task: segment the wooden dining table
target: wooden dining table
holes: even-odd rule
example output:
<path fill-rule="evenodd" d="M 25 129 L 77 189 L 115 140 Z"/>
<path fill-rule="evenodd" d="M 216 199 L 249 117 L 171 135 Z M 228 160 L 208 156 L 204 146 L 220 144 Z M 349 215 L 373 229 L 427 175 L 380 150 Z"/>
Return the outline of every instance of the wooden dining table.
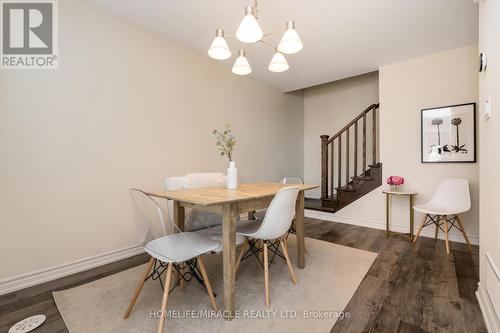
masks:
<path fill-rule="evenodd" d="M 235 273 L 236 251 L 236 221 L 238 216 L 243 213 L 248 213 L 250 219 L 255 211 L 267 208 L 278 191 L 288 186 L 301 186 L 296 203 L 295 225 L 297 244 L 297 267 L 303 269 L 305 265 L 304 222 L 304 192 L 319 187 L 318 185 L 299 184 L 295 185 L 266 182 L 244 183 L 239 185 L 237 189 L 231 190 L 219 187 L 199 188 L 184 189 L 158 192 L 147 192 L 152 196 L 169 200 L 173 200 L 173 215 L 174 222 L 180 230 L 184 231 L 185 213 L 185 208 L 188 208 L 211 212 L 222 215 L 223 223 L 223 275 L 225 316 L 228 320 L 233 318 L 235 314 Z"/>

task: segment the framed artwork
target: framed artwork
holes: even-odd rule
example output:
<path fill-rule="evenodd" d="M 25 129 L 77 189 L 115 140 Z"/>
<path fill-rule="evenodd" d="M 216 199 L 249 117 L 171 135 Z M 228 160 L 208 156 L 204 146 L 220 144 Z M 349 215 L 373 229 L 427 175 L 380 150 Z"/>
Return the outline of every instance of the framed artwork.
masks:
<path fill-rule="evenodd" d="M 475 118 L 475 103 L 463 104 L 432 108 L 422 109 L 421 114 L 421 163 L 476 163 Z"/>

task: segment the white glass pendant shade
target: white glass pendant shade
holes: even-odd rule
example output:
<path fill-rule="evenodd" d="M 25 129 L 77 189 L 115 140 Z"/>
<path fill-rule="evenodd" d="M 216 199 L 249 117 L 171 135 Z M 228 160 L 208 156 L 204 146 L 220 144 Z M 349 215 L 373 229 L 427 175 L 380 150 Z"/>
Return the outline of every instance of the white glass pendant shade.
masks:
<path fill-rule="evenodd" d="M 269 71 L 276 72 L 283 72 L 289 69 L 289 66 L 283 54 L 276 50 L 276 51 L 271 60 L 268 67 Z"/>
<path fill-rule="evenodd" d="M 251 6 L 247 6 L 245 9 L 245 15 L 238 28 L 236 32 L 236 37 L 241 41 L 245 43 L 254 43 L 262 39 L 263 33 L 255 17 L 254 12 L 254 8 Z"/>
<path fill-rule="evenodd" d="M 296 53 L 302 50 L 303 46 L 302 42 L 298 34 L 295 29 L 295 25 L 294 21 L 289 21 L 286 26 L 287 28 L 278 46 L 279 51 L 286 54 L 291 54 Z"/>
<path fill-rule="evenodd" d="M 217 28 L 216 32 L 216 36 L 213 41 L 208 51 L 208 54 L 211 58 L 219 60 L 223 60 L 227 59 L 231 57 L 231 52 L 224 38 L 224 34 L 223 30 Z"/>
<path fill-rule="evenodd" d="M 232 72 L 237 75 L 246 75 L 251 74 L 252 70 L 245 55 L 245 54 L 244 50 L 239 50 L 239 55 L 234 64 L 232 68 Z"/>

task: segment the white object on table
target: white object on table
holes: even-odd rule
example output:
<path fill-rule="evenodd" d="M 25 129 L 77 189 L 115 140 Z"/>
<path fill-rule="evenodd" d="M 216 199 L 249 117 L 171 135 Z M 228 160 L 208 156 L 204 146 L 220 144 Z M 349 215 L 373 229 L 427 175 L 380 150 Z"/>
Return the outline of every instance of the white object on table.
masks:
<path fill-rule="evenodd" d="M 237 169 L 235 165 L 235 161 L 230 161 L 230 164 L 228 169 L 227 170 L 227 189 L 237 189 L 238 185 L 238 182 Z"/>

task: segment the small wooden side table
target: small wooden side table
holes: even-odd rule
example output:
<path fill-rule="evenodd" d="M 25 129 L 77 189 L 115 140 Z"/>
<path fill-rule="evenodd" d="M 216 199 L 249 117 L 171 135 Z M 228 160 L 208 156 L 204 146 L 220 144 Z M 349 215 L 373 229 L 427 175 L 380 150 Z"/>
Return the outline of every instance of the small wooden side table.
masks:
<path fill-rule="evenodd" d="M 400 236 L 412 241 L 414 236 L 413 234 L 414 230 L 414 210 L 413 208 L 414 196 L 417 195 L 417 192 L 409 191 L 382 190 L 385 195 L 386 193 L 386 237 L 395 236 Z M 405 233 L 395 232 L 390 230 L 391 210 L 391 195 L 407 196 L 409 197 L 410 209 L 410 233 Z"/>

